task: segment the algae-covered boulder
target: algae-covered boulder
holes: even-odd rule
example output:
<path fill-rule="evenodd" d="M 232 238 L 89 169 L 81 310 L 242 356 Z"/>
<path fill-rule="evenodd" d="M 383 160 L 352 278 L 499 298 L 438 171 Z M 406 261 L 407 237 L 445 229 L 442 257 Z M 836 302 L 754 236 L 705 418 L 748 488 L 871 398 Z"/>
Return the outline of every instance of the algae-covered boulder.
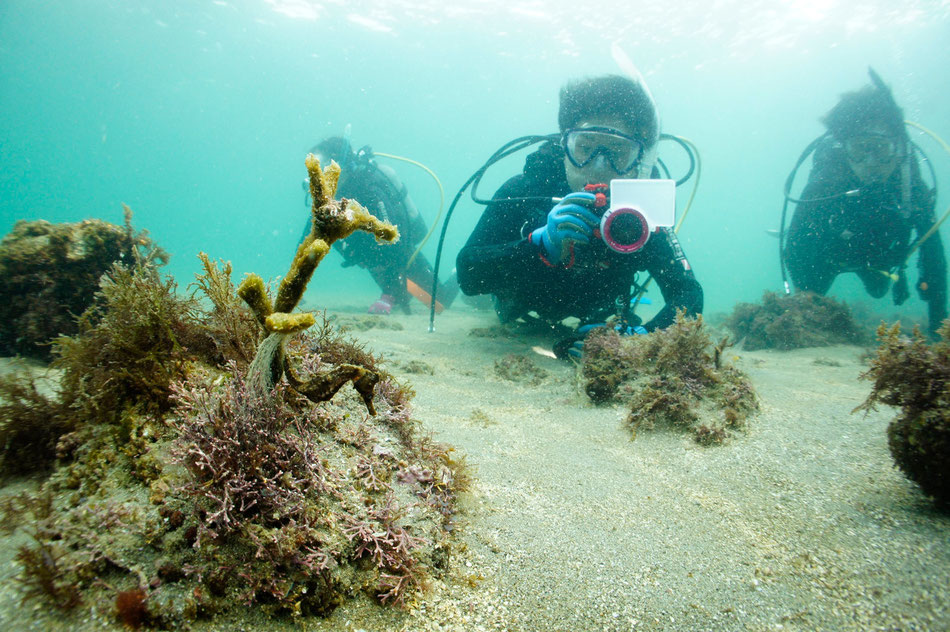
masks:
<path fill-rule="evenodd" d="M 890 424 L 887 431 L 889 447 L 895 462 L 908 478 L 918 483 L 924 491 L 942 505 L 950 505 L 950 320 L 938 330 L 939 341 L 931 345 L 916 327 L 910 336 L 901 335 L 899 323 L 889 328 L 882 325 L 877 332 L 880 344 L 870 369 L 861 377 L 875 382 L 867 399 L 857 410 L 872 410 L 879 402 L 900 408 L 900 413 Z"/>
<path fill-rule="evenodd" d="M 594 403 L 621 401 L 629 406 L 628 425 L 635 435 L 640 428 L 652 428 L 657 421 L 691 430 L 698 442 L 705 444 L 720 443 L 727 438 L 731 430 L 743 427 L 748 417 L 758 409 L 757 399 L 747 378 L 740 370 L 724 362 L 722 355 L 729 342 L 725 339 L 713 345 L 701 318 L 689 319 L 680 312 L 673 326 L 644 335 L 621 336 L 611 328 L 597 328 L 586 337 L 582 370 L 585 391 Z"/>
<path fill-rule="evenodd" d="M 51 354 L 50 341 L 60 335 L 73 335 L 79 330 L 75 319 L 91 305 L 101 277 L 116 261 L 132 262 L 134 249 L 148 247 L 151 243 L 146 234 L 133 231 L 130 224 L 131 213 L 126 207 L 126 225 L 120 226 L 96 219 L 89 219 L 78 223 L 56 224 L 45 221 L 18 221 L 11 232 L 0 241 L 0 313 L 0 355 L 18 354 L 47 360 Z"/>
<path fill-rule="evenodd" d="M 785 296 L 765 291 L 761 304 L 739 303 L 726 321 L 726 326 L 731 329 L 746 350 L 769 349 L 787 350 L 799 348 L 827 346 L 838 344 L 862 344 L 868 341 L 868 333 L 860 328 L 846 305 L 833 299 L 808 292 Z"/>

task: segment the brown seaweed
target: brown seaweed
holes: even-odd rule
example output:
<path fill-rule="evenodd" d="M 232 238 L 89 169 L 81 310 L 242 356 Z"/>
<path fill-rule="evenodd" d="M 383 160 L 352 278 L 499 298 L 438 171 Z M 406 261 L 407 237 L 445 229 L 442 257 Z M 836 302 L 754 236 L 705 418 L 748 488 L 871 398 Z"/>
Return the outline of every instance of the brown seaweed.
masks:
<path fill-rule="evenodd" d="M 938 331 L 939 340 L 931 345 L 917 327 L 910 336 L 901 335 L 899 323 L 889 328 L 882 323 L 877 332 L 879 346 L 870 368 L 861 377 L 874 383 L 867 400 L 854 410 L 871 411 L 880 403 L 900 408 L 900 412 L 887 428 L 888 444 L 894 461 L 906 476 L 917 483 L 925 493 L 933 497 L 938 504 L 946 506 L 950 503 L 950 383 L 950 321 L 945 321 Z"/>
<path fill-rule="evenodd" d="M 838 344 L 864 344 L 868 339 L 868 334 L 857 324 L 846 304 L 807 291 L 787 296 L 765 291 L 761 304 L 739 303 L 725 322 L 746 350 L 769 349 L 789 350 L 798 348 L 828 346 Z"/>
<path fill-rule="evenodd" d="M 700 443 L 706 445 L 722 443 L 730 430 L 740 429 L 758 408 L 757 398 L 746 376 L 738 368 L 722 363 L 722 353 L 729 343 L 727 337 L 713 345 L 701 318 L 691 319 L 678 312 L 675 323 L 669 327 L 646 335 L 622 336 L 609 327 L 592 330 L 585 341 L 582 373 L 585 391 L 595 404 L 621 400 L 630 407 L 627 422 L 635 436 L 640 429 L 651 428 L 658 422 L 690 429 Z M 700 411 L 705 410 L 719 414 L 719 419 L 715 424 L 699 425 Z"/>

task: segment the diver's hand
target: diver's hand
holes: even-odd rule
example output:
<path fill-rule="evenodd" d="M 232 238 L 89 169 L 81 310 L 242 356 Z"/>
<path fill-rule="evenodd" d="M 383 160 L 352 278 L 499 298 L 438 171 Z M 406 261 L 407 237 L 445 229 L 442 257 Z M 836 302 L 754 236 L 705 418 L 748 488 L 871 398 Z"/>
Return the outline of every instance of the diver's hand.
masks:
<path fill-rule="evenodd" d="M 627 325 L 619 324 L 614 326 L 614 330 L 618 332 L 621 336 L 626 335 L 644 335 L 648 333 L 646 329 L 641 325 Z M 584 340 L 583 338 L 574 342 L 567 351 L 568 355 L 576 359 L 582 359 L 584 348 Z M 594 329 L 608 326 L 606 323 L 594 323 L 581 326 L 576 330 L 577 334 L 584 336 L 584 338 Z"/>
<path fill-rule="evenodd" d="M 546 225 L 535 230 L 529 235 L 529 241 L 542 247 L 549 260 L 554 263 L 560 263 L 566 256 L 572 243 L 589 244 L 595 228 L 599 226 L 600 220 L 590 209 L 595 205 L 595 194 L 584 192 L 574 192 L 565 197 L 552 208 L 547 217 Z"/>

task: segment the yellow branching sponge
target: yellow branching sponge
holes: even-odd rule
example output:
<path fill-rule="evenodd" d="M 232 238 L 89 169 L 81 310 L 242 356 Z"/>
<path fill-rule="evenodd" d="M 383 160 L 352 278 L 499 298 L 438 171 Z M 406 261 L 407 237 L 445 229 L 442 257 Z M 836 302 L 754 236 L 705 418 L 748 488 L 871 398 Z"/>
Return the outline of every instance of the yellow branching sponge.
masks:
<path fill-rule="evenodd" d="M 359 229 L 372 233 L 379 242 L 392 243 L 399 239 L 397 227 L 373 216 L 355 200 L 334 200 L 341 172 L 340 166 L 333 162 L 324 170 L 315 155 L 309 154 L 306 159 L 310 191 L 313 202 L 311 231 L 298 248 L 290 269 L 278 288 L 276 299 L 272 305 L 262 278 L 254 274 L 247 276 L 236 292 L 247 303 L 269 335 L 261 344 L 249 368 L 247 384 L 261 394 L 270 392 L 285 373 L 291 386 L 315 402 L 328 400 L 348 381 L 352 381 L 371 414 L 375 414 L 371 396 L 379 376 L 367 369 L 353 365 L 342 365 L 326 373 L 320 373 L 307 380 L 298 379 L 285 359 L 284 342 L 288 337 L 313 325 L 314 319 L 311 313 L 291 313 L 301 299 L 314 272 L 334 241 L 345 238 Z"/>
<path fill-rule="evenodd" d="M 399 239 L 398 229 L 394 225 L 380 220 L 372 215 L 355 200 L 342 199 L 338 201 L 334 197 L 340 175 L 340 167 L 334 162 L 323 171 L 315 154 L 308 154 L 306 161 L 310 179 L 310 191 L 313 202 L 312 209 L 313 221 L 310 235 L 305 239 L 298 252 L 307 247 L 315 240 L 323 240 L 328 246 L 358 230 L 372 233 L 379 242 L 393 243 Z"/>
<path fill-rule="evenodd" d="M 309 312 L 302 313 L 273 313 L 265 319 L 265 328 L 272 333 L 291 334 L 305 330 L 314 324 L 315 320 L 313 314 Z"/>
<path fill-rule="evenodd" d="M 253 274 L 247 276 L 239 287 L 237 291 L 238 296 L 248 304 L 262 326 L 266 328 L 266 318 L 273 313 L 273 307 L 270 299 L 266 292 L 264 281 L 259 275 Z"/>

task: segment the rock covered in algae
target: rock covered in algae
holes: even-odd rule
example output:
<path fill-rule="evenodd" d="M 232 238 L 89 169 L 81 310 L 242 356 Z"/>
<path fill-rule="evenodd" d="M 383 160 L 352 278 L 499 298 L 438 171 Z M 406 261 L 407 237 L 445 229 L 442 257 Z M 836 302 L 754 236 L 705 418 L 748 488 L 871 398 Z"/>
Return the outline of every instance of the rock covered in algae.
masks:
<path fill-rule="evenodd" d="M 301 617 L 326 615 L 343 602 L 367 597 L 387 605 L 407 606 L 420 596 L 428 581 L 445 571 L 450 556 L 458 495 L 467 485 L 466 468 L 450 447 L 431 441 L 413 417 L 412 390 L 381 369 L 379 359 L 337 333 L 326 319 L 305 330 L 314 316 L 291 313 L 293 296 L 272 302 L 263 288 L 251 303 L 268 312 L 262 319 L 237 302 L 229 273 L 202 257 L 206 272 L 196 286 L 211 302 L 177 298 L 174 283 L 142 265 L 112 273 L 94 317 L 75 337 L 58 341 L 68 349 L 60 391 L 49 399 L 31 397 L 31 387 L 19 382 L 17 411 L 35 408 L 38 416 L 55 409 L 62 432 L 47 442 L 56 457 L 51 473 L 34 492 L 0 498 L 1 526 L 26 532 L 16 535 L 18 579 L 24 598 L 44 604 L 16 614 L 25 629 L 35 614 L 55 608 L 67 628 L 94 609 L 97 617 L 135 627 L 182 629 L 199 619 L 245 620 L 250 616 Z M 328 379 L 299 383 L 277 379 L 270 390 L 259 391 L 250 383 L 254 364 L 248 351 L 265 335 L 279 340 L 271 352 L 281 357 L 281 371 L 290 366 Z M 327 393 L 339 378 L 356 382 L 357 392 Z M 290 317 L 289 324 L 270 320 L 276 313 Z"/>
<path fill-rule="evenodd" d="M 773 292 L 765 292 L 761 304 L 739 303 L 725 322 L 746 350 L 769 349 L 789 350 L 799 348 L 827 346 L 838 344 L 862 344 L 867 342 L 868 334 L 857 324 L 846 304 L 807 291 L 788 296 L 779 295 Z"/>
<path fill-rule="evenodd" d="M 0 330 L 0 355 L 20 354 L 47 360 L 51 355 L 50 341 L 60 335 L 72 335 L 78 331 L 76 318 L 90 306 L 102 275 L 116 262 L 132 262 L 134 249 L 148 249 L 152 244 L 146 232 L 135 232 L 131 226 L 131 213 L 126 206 L 126 226 L 119 226 L 96 219 L 89 219 L 77 223 L 55 224 L 45 221 L 18 221 L 0 243 Z M 155 255 L 164 258 L 164 254 L 156 250 Z"/>
<path fill-rule="evenodd" d="M 611 328 L 599 328 L 592 331 L 585 340 L 582 371 L 585 391 L 595 404 L 622 400 L 630 409 L 626 422 L 635 436 L 640 429 L 648 429 L 661 422 L 691 430 L 699 443 L 723 443 L 731 430 L 743 428 L 747 420 L 758 408 L 757 398 L 747 377 L 739 369 L 723 361 L 723 353 L 728 344 L 727 337 L 714 346 L 700 317 L 691 320 L 680 311 L 674 324 L 664 330 L 657 330 L 647 335 L 621 336 Z"/>
<path fill-rule="evenodd" d="M 194 363 L 187 378 L 176 383 L 170 412 L 142 414 L 131 401 L 115 423 L 91 425 L 75 418 L 74 431 L 59 440 L 60 461 L 38 491 L 0 500 L 4 526 L 23 529 L 31 538 L 17 536 L 19 576 L 24 598 L 62 610 L 66 624 L 94 609 L 105 619 L 119 616 L 120 595 L 142 590 L 142 625 L 155 629 L 182 629 L 198 619 L 247 617 L 251 610 L 286 619 L 326 615 L 346 601 L 366 597 L 386 605 L 407 606 L 420 596 L 428 581 L 444 572 L 450 556 L 459 494 L 468 485 L 464 464 L 448 447 L 428 439 L 413 416 L 411 390 L 384 374 L 374 390 L 376 416 L 367 415 L 359 398 L 342 396 L 316 405 L 282 383 L 267 395 L 256 394 L 233 364 L 226 373 Z M 288 354 L 317 371 L 325 357 L 343 356 L 358 362 L 362 351 L 323 329 L 317 338 L 308 333 L 288 344 Z"/>
<path fill-rule="evenodd" d="M 10 473 L 48 470 L 58 458 L 69 457 L 79 434 L 93 427 L 123 425 L 130 405 L 140 412 L 170 410 L 172 383 L 185 378 L 195 360 L 220 369 L 230 365 L 246 370 L 260 339 L 259 326 L 235 295 L 228 264 L 222 270 L 204 254 L 200 255 L 206 272 L 198 275 L 196 284 L 213 306 L 206 314 L 193 297 L 179 295 L 175 281 L 161 276 L 158 266 L 146 257 L 136 257 L 130 265 L 114 264 L 101 278 L 94 302 L 77 320 L 78 332 L 71 336 L 60 336 L 53 341 L 52 378 L 56 387 L 37 388 L 23 375 L 0 376 L 0 476 Z"/>
<path fill-rule="evenodd" d="M 890 424 L 887 431 L 888 443 L 894 461 L 906 476 L 920 485 L 921 489 L 943 506 L 950 506 L 950 321 L 945 321 L 938 331 L 939 340 L 931 345 L 916 327 L 910 336 L 901 335 L 899 323 L 889 328 L 882 324 L 876 332 L 880 343 L 870 368 L 861 378 L 873 381 L 873 387 L 867 399 L 857 410 L 873 410 L 878 403 L 899 407 L 900 413 Z"/>

